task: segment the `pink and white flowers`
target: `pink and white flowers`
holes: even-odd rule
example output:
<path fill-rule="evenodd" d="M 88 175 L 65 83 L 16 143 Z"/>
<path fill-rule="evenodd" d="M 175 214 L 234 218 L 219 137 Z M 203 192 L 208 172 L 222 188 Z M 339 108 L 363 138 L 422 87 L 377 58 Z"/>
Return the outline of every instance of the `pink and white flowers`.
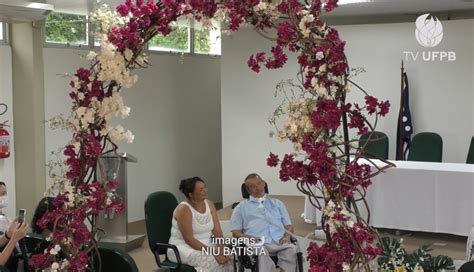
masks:
<path fill-rule="evenodd" d="M 204 0 L 165 0 L 161 1 L 125 0 L 114 12 L 102 7 L 92 17 L 99 29 L 100 52 L 88 52 L 86 57 L 91 63 L 89 68 L 80 67 L 71 78 L 69 95 L 72 102 L 71 115 L 67 118 L 60 117 L 53 120 L 54 126 L 62 126 L 72 131 L 72 140 L 64 149 L 66 173 L 54 176 L 56 182 L 51 190 L 56 196 L 53 202 L 55 209 L 45 214 L 38 224 L 42 226 L 54 225 L 50 249 L 31 258 L 32 266 L 39 269 L 85 271 L 89 262 L 89 254 L 96 246 L 95 236 L 96 232 L 95 218 L 100 211 L 123 211 L 124 204 L 116 194 L 116 180 L 105 180 L 100 158 L 104 153 L 115 152 L 119 141 L 133 142 L 133 134 L 121 126 L 111 127 L 108 122 L 114 117 L 126 118 L 130 111 L 119 94 L 122 88 L 132 88 L 138 77 L 131 70 L 147 66 L 146 56 L 142 53 L 146 43 L 157 34 L 168 35 L 172 30 L 172 24 L 181 16 L 192 17 L 207 26 L 213 20 L 224 15 L 232 32 L 244 24 L 252 26 L 259 34 L 276 42 L 268 52 L 255 52 L 247 61 L 249 68 L 258 73 L 261 68 L 274 69 L 283 67 L 288 61 L 287 51 L 296 54 L 301 70 L 300 95 L 288 102 L 282 113 L 287 115 L 283 129 L 278 131 L 278 138 L 292 142 L 296 148 L 293 153 L 284 155 L 282 161 L 272 152 L 267 160 L 268 165 L 280 168 L 281 181 L 295 180 L 302 192 L 309 194 L 308 186 L 318 186 L 323 193 L 322 203 L 314 203 L 321 209 L 326 207 L 322 223 L 327 236 L 327 242 L 321 246 L 312 244 L 308 250 L 311 271 L 339 271 L 363 267 L 380 252 L 377 233 L 354 211 L 354 197 L 370 185 L 370 178 L 376 174 L 369 165 L 356 162 L 364 151 L 354 147 L 348 137 L 347 128 L 354 128 L 361 134 L 374 129 L 365 114 L 376 119 L 388 113 L 389 103 L 367 95 L 364 106 L 345 102 L 346 92 L 350 89 L 349 68 L 344 52 L 345 44 L 340 38 L 338 32 L 324 23 L 319 16 L 337 7 L 337 0 L 311 0 L 308 4 L 295 0 L 224 0 L 220 2 Z M 272 28 L 276 33 L 276 37 L 269 37 Z M 61 250 L 66 254 L 57 254 Z"/>

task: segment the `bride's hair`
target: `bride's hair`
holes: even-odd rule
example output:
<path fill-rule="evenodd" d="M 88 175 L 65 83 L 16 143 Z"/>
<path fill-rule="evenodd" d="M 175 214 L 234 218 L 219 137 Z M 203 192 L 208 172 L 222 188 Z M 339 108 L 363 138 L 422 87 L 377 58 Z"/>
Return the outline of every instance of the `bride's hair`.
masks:
<path fill-rule="evenodd" d="M 196 182 L 200 181 L 204 183 L 204 181 L 200 178 L 196 176 L 196 177 L 189 178 L 181 180 L 179 187 L 179 189 L 189 200 L 189 194 L 194 192 Z"/>

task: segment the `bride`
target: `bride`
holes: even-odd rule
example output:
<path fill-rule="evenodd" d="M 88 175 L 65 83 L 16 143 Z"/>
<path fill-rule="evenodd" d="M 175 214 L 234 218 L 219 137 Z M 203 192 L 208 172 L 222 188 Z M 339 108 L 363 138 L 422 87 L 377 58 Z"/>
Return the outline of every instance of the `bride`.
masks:
<path fill-rule="evenodd" d="M 205 183 L 198 177 L 193 177 L 181 181 L 179 188 L 182 193 L 186 196 L 187 200 L 180 203 L 176 208 L 173 214 L 171 233 L 169 244 L 173 244 L 177 246 L 182 262 L 195 268 L 197 272 L 216 272 L 233 271 L 230 257 L 223 255 L 222 244 L 218 245 L 212 244 L 211 236 L 218 237 L 223 237 L 222 231 L 217 216 L 216 209 L 213 202 L 207 199 L 208 195 Z M 177 261 L 171 249 L 168 249 L 168 258 L 172 261 Z M 206 252 L 215 252 L 215 255 L 203 254 Z M 217 251 L 214 247 L 220 247 Z"/>

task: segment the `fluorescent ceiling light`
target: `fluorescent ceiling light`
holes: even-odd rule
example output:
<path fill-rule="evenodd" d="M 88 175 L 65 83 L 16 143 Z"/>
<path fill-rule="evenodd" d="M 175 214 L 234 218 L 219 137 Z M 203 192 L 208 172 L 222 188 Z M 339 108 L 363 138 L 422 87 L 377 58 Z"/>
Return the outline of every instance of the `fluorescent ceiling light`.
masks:
<path fill-rule="evenodd" d="M 352 4 L 361 3 L 366 3 L 374 1 L 372 0 L 339 0 L 338 3 L 338 5 Z"/>

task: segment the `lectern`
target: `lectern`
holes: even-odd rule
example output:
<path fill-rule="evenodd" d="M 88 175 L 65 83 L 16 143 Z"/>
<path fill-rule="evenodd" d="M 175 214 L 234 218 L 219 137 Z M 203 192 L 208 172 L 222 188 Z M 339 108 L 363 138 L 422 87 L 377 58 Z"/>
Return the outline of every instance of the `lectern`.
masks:
<path fill-rule="evenodd" d="M 102 156 L 103 167 L 106 180 L 116 180 L 119 184 L 116 192 L 123 200 L 125 204 L 125 210 L 117 215 L 113 210 L 106 214 L 103 210 L 99 215 L 97 221 L 97 227 L 103 230 L 105 233 L 99 233 L 100 238 L 99 243 L 124 249 L 128 251 L 141 246 L 145 238 L 145 234 L 137 235 L 132 235 L 128 234 L 128 192 L 127 190 L 128 174 L 127 168 L 129 163 L 133 163 L 137 162 L 137 159 L 128 153 L 120 153 Z"/>

